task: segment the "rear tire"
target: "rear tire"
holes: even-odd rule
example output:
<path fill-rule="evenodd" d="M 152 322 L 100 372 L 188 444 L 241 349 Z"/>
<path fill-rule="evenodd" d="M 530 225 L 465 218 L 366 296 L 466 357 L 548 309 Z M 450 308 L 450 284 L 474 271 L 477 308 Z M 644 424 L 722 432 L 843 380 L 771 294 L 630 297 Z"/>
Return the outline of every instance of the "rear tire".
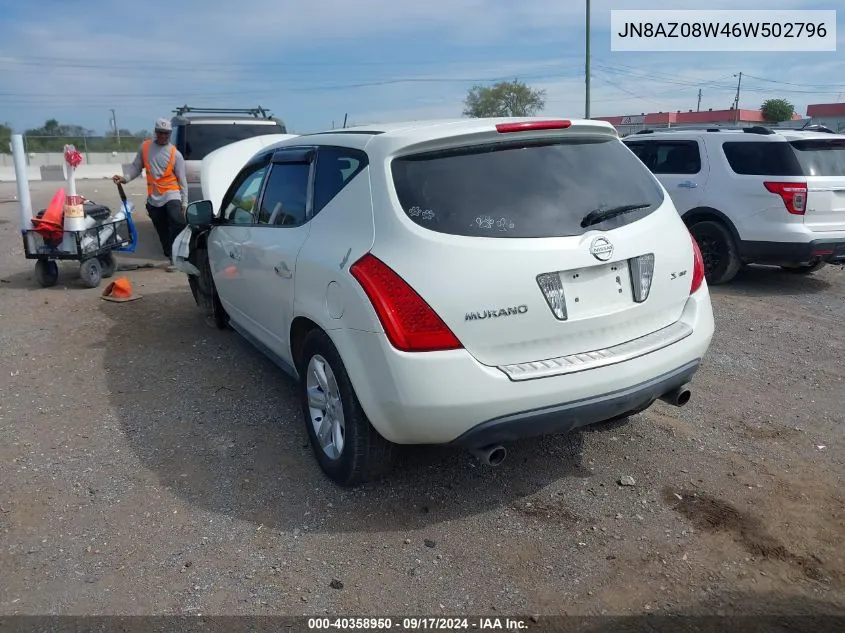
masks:
<path fill-rule="evenodd" d="M 699 246 L 705 266 L 705 275 L 708 285 L 718 285 L 730 282 L 736 275 L 742 266 L 737 247 L 729 230 L 722 223 L 707 220 L 693 224 L 689 229 Z"/>
<path fill-rule="evenodd" d="M 790 266 L 781 266 L 782 270 L 795 274 L 799 274 L 804 275 L 816 272 L 826 266 L 827 262 L 821 260 L 810 264 Z"/>
<path fill-rule="evenodd" d="M 52 287 L 57 283 L 59 272 L 57 262 L 50 260 L 37 260 L 35 266 L 35 277 L 38 284 L 42 287 Z"/>
<path fill-rule="evenodd" d="M 336 484 L 343 487 L 352 487 L 379 479 L 392 470 L 395 457 L 396 446 L 382 437 L 370 423 L 359 402 L 338 351 L 328 336 L 321 330 L 315 329 L 306 336 L 298 366 L 300 378 L 300 396 L 304 421 L 315 457 L 323 472 Z M 316 427 L 332 428 L 334 442 L 321 441 Z M 328 438 L 330 434 L 326 433 L 322 436 Z M 312 395 L 309 403 L 309 391 Z"/>

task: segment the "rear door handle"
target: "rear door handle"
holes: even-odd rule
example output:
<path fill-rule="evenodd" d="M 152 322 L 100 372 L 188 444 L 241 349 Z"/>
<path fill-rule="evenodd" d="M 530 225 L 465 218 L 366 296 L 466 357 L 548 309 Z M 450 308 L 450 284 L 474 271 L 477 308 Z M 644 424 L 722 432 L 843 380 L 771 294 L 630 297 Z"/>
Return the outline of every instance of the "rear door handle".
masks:
<path fill-rule="evenodd" d="M 697 187 L 697 183 L 696 183 L 692 181 L 684 181 L 678 184 L 679 189 L 680 188 L 688 188 L 692 189 Z"/>
<path fill-rule="evenodd" d="M 274 267 L 274 269 L 277 275 L 284 278 L 291 278 L 293 274 L 291 270 L 290 270 L 285 262 L 281 262 L 280 264 Z"/>

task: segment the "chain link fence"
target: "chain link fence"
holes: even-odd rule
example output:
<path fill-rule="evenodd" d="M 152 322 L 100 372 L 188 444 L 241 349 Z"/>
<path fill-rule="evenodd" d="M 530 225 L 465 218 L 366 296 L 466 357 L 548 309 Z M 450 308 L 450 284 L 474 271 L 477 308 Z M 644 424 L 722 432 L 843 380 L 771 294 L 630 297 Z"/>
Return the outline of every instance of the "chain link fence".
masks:
<path fill-rule="evenodd" d="M 28 166 L 34 167 L 60 165 L 64 163 L 63 151 L 66 145 L 74 145 L 83 157 L 83 164 L 98 165 L 124 164 L 132 161 L 145 137 L 137 136 L 70 136 L 24 135 L 23 142 Z M 9 167 L 14 166 L 10 148 L 7 143 L 0 151 L 0 167 Z"/>

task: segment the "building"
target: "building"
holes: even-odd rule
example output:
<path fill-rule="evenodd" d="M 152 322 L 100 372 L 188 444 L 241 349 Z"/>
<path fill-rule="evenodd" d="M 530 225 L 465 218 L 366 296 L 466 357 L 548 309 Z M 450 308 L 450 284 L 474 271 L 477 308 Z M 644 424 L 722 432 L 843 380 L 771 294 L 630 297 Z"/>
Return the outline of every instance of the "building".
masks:
<path fill-rule="evenodd" d="M 633 133 L 643 129 L 653 128 L 684 127 L 709 125 L 720 126 L 743 126 L 759 124 L 765 124 L 761 110 L 738 109 L 715 110 L 709 109 L 705 111 L 690 111 L 663 112 L 623 116 L 597 117 L 591 118 L 608 122 L 615 126 L 621 136 Z M 803 124 L 807 120 L 795 113 L 792 120 Z M 788 121 L 780 126 L 789 125 Z"/>
<path fill-rule="evenodd" d="M 812 125 L 818 124 L 823 125 L 838 133 L 845 133 L 845 103 L 829 103 L 827 104 L 815 104 L 807 106 L 807 116 L 810 117 Z"/>

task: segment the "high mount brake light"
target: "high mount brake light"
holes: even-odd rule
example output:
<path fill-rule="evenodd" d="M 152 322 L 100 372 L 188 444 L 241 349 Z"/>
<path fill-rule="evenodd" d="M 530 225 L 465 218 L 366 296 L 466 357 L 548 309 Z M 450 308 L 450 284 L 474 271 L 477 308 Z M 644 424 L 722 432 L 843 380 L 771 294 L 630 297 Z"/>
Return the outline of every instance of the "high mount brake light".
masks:
<path fill-rule="evenodd" d="M 448 327 L 427 303 L 393 270 L 375 256 L 368 253 L 350 267 L 351 274 L 361 285 L 371 302 L 390 342 L 397 349 L 408 352 L 441 351 L 445 350 L 462 349 L 462 345 Z"/>
<path fill-rule="evenodd" d="M 547 120 L 545 121 L 530 121 L 511 123 L 501 123 L 496 125 L 496 130 L 500 133 L 507 133 L 531 131 L 553 130 L 558 129 L 565 129 L 571 127 L 571 121 L 567 120 Z"/>
<path fill-rule="evenodd" d="M 788 212 L 794 215 L 804 215 L 806 207 L 807 193 L 807 183 L 802 183 L 765 181 L 764 185 L 769 192 L 780 195 Z"/>

